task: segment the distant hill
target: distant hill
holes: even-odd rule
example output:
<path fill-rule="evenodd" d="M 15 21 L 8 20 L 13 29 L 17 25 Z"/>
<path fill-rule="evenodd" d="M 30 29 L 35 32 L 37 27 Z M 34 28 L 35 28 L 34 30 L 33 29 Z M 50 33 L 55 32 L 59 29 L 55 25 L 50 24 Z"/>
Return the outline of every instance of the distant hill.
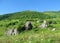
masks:
<path fill-rule="evenodd" d="M 19 12 L 8 14 L 0 15 L 0 20 L 9 19 L 7 20 L 18 19 L 38 19 L 36 18 L 41 19 L 46 19 L 51 18 L 51 16 L 43 13 L 42 12 L 32 11 L 21 11 L 23 12 Z"/>
<path fill-rule="evenodd" d="M 44 12 L 44 14 L 47 14 L 54 18 L 60 18 L 60 11 L 46 11 L 48 12 Z"/>
<path fill-rule="evenodd" d="M 46 19 L 50 20 L 51 18 L 52 22 L 54 18 L 55 21 L 59 21 L 60 17 L 60 11 L 51 11 L 43 12 L 31 11 L 23 11 L 21 12 L 17 12 L 8 14 L 0 15 L 0 27 L 5 27 L 3 28 L 7 27 L 5 28 L 12 26 L 10 27 L 15 26 L 16 27 L 20 25 L 21 24 L 25 24 L 23 23 L 27 20 L 42 20 Z M 23 21 L 23 22 L 22 23 L 22 21 Z"/>

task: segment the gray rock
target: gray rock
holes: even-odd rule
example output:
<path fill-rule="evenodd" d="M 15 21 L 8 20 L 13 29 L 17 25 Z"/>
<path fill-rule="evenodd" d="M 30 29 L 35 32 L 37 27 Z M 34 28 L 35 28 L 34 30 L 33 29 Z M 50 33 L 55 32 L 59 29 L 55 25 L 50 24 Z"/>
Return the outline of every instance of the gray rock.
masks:
<path fill-rule="evenodd" d="M 12 29 L 11 29 L 7 31 L 6 34 L 8 36 L 12 35 Z"/>
<path fill-rule="evenodd" d="M 6 33 L 7 37 L 8 36 L 19 34 L 18 33 L 17 29 L 9 29 Z"/>
<path fill-rule="evenodd" d="M 13 35 L 19 34 L 18 33 L 17 29 L 13 29 L 12 34 Z"/>
<path fill-rule="evenodd" d="M 25 25 L 25 29 L 28 30 L 32 29 L 32 25 L 30 21 L 27 21 Z"/>
<path fill-rule="evenodd" d="M 44 20 L 40 27 L 42 28 L 46 28 L 47 26 L 46 20 Z"/>

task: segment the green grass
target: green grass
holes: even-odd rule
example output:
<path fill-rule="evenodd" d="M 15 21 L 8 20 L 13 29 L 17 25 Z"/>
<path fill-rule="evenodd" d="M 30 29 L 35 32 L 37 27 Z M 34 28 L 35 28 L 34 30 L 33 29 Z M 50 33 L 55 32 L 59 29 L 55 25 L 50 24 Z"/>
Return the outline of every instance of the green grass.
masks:
<path fill-rule="evenodd" d="M 1 36 L 0 39 L 0 43 L 31 43 L 29 42 L 34 43 L 60 43 L 60 36 L 59 38 L 60 34 L 59 30 L 54 31 L 54 32 L 50 30 L 46 29 L 40 29 L 36 31 L 35 30 L 27 31 L 25 31 L 15 36 L 14 35 L 12 36 Z"/>
<path fill-rule="evenodd" d="M 0 43 L 60 43 L 60 17 L 59 19 L 60 15 L 59 17 L 60 13 L 60 12 L 43 12 L 29 11 L 21 11 L 23 12 L 19 12 L 10 14 L 0 15 Z M 27 20 L 32 20 L 32 24 L 33 26 L 32 30 L 26 31 L 26 30 L 21 32 L 21 33 L 17 35 L 7 36 L 5 34 L 8 29 L 11 29 L 15 27 L 16 29 L 20 26 L 24 26 L 24 24 L 25 24 Z M 50 21 L 54 22 L 48 26 L 50 27 L 44 28 L 46 29 L 37 28 L 34 26 L 39 26 L 43 23 L 41 22 L 43 20 L 47 20 L 49 22 Z M 53 26 L 55 28 L 57 29 L 54 31 L 52 31 Z M 37 23 L 36 21 L 41 21 L 39 22 Z"/>

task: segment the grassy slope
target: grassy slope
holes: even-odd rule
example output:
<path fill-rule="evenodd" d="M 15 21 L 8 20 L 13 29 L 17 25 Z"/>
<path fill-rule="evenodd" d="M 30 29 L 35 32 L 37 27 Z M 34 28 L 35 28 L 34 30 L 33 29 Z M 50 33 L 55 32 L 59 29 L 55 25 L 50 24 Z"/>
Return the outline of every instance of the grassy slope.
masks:
<path fill-rule="evenodd" d="M 1 15 L 0 18 L 0 43 L 60 43 L 60 36 L 59 38 L 60 34 L 60 28 L 59 30 L 60 26 L 60 22 L 59 18 L 60 12 L 42 12 L 44 13 L 33 11 L 22 11 L 24 12 L 20 12 L 14 13 L 10 15 L 6 14 L 8 15 Z M 27 21 L 25 20 L 29 20 L 27 19 L 32 20 L 41 20 L 45 19 L 49 21 L 50 21 L 50 20 L 54 22 L 54 21 L 58 23 L 57 24 L 53 24 L 51 25 L 57 28 L 57 30 L 53 31 L 49 30 L 51 29 L 45 28 L 47 29 L 33 28 L 32 30 L 28 31 L 24 31 L 19 34 L 20 35 L 12 36 L 8 36 L 4 35 L 4 32 L 9 28 L 10 29 L 14 27 L 17 28 L 18 26 L 25 25 L 23 24 Z M 33 27 L 35 25 L 40 25 L 40 23 L 35 24 L 37 23 L 36 22 L 32 22 Z M 22 21 L 23 21 L 23 22 L 22 23 Z M 14 23 L 15 23 L 15 24 L 14 25 Z"/>

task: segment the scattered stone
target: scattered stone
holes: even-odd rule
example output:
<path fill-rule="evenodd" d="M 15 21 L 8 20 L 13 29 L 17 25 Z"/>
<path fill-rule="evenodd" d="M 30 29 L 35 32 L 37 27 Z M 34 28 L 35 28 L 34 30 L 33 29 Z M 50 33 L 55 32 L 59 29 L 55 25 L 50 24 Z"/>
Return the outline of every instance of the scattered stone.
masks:
<path fill-rule="evenodd" d="M 53 28 L 52 31 L 55 31 L 56 29 L 57 28 Z"/>
<path fill-rule="evenodd" d="M 25 29 L 28 30 L 32 29 L 32 25 L 30 21 L 27 21 L 25 25 Z"/>
<path fill-rule="evenodd" d="M 18 34 L 18 33 L 17 29 L 9 29 L 6 33 L 7 36 L 14 35 Z"/>
<path fill-rule="evenodd" d="M 42 28 L 46 28 L 47 26 L 46 20 L 45 19 L 40 27 Z"/>
<path fill-rule="evenodd" d="M 18 33 L 17 29 L 13 29 L 12 34 L 13 35 L 19 34 Z"/>
<path fill-rule="evenodd" d="M 8 36 L 12 35 L 12 29 L 11 29 L 7 31 L 6 34 Z"/>

